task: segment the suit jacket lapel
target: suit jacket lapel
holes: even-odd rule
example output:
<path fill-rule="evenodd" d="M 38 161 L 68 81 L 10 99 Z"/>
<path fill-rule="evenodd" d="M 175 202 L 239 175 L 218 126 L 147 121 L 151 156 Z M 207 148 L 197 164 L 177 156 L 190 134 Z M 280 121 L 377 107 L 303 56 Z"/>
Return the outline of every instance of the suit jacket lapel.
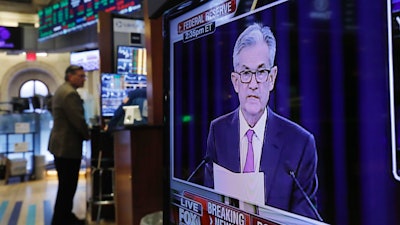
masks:
<path fill-rule="evenodd" d="M 233 162 L 232 166 L 229 170 L 236 172 L 241 172 L 240 163 L 240 138 L 232 138 L 230 144 L 229 143 L 232 158 L 228 161 Z M 231 127 L 234 129 L 227 129 L 226 132 L 227 132 L 229 137 L 239 137 L 239 129 L 240 131 L 239 124 L 239 108 L 234 112 L 230 122 L 231 122 Z"/>
<path fill-rule="evenodd" d="M 220 127 L 222 128 L 214 133 L 219 136 L 215 138 L 221 142 L 217 145 L 219 146 L 219 151 L 217 159 L 218 164 L 233 172 L 240 172 L 240 159 L 239 138 L 233 138 L 235 137 L 239 137 L 239 126 L 238 109 L 230 114 L 227 118 L 227 122 L 224 127 Z"/>
<path fill-rule="evenodd" d="M 265 183 L 264 181 L 266 191 L 265 196 L 266 201 L 271 190 L 271 185 L 273 181 L 279 161 L 281 151 L 281 147 L 282 143 L 278 136 L 279 131 L 279 127 L 276 123 L 276 118 L 274 112 L 267 107 L 268 116 L 267 120 L 263 146 L 262 151 L 260 166 L 260 171 L 264 173 L 265 179 Z"/>

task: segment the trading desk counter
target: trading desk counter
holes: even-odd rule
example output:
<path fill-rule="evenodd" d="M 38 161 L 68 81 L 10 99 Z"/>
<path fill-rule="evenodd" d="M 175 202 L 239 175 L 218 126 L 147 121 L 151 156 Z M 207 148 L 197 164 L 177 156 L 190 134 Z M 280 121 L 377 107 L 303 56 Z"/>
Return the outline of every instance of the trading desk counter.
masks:
<path fill-rule="evenodd" d="M 116 223 L 118 224 L 131 225 L 129 224 L 139 225 L 142 217 L 150 213 L 162 210 L 163 204 L 163 130 L 162 126 L 139 126 L 121 130 L 117 130 L 113 133 L 114 137 L 115 190 Z"/>

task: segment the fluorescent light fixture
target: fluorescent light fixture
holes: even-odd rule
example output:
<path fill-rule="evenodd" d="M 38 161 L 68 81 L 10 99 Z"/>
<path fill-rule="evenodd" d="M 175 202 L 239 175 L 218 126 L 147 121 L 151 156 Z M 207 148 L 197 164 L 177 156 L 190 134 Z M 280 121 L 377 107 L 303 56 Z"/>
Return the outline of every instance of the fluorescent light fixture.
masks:
<path fill-rule="evenodd" d="M 42 57 L 47 57 L 48 55 L 48 53 L 46 52 L 37 52 L 36 55 Z"/>

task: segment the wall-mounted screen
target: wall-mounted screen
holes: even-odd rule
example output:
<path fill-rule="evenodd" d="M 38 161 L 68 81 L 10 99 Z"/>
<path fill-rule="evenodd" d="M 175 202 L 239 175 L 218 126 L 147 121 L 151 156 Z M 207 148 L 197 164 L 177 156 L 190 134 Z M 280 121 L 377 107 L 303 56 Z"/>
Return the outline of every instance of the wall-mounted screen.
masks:
<path fill-rule="evenodd" d="M 296 1 L 257 1 L 217 0 L 183 5 L 165 15 L 167 52 L 166 72 L 168 100 L 168 112 L 170 163 L 170 224 L 324 224 L 317 208 L 318 179 L 317 172 L 317 143 L 320 137 L 315 120 L 307 120 L 319 104 L 312 98 L 317 94 L 306 91 L 315 89 L 302 86 L 303 82 L 310 84 L 314 73 L 307 73 L 317 65 L 306 60 L 326 53 L 310 46 L 307 51 L 308 57 L 301 57 L 304 53 L 296 34 L 308 40 L 307 35 L 302 34 L 296 20 L 292 16 L 299 6 Z M 295 109 L 289 105 L 290 94 L 300 94 L 305 101 Z M 303 58 L 302 65 L 312 65 L 311 69 L 297 66 L 298 57 Z M 314 38 L 319 37 L 316 31 Z M 298 116 L 300 110 L 303 117 Z"/>
<path fill-rule="evenodd" d="M 22 31 L 20 27 L 10 27 L 0 26 L 0 49 L 20 50 L 22 49 Z"/>
<path fill-rule="evenodd" d="M 169 224 L 244 224 L 248 225 L 271 224 L 320 224 L 317 212 L 327 224 L 397 224 L 399 220 L 399 203 L 400 157 L 400 0 L 373 1 L 363 4 L 359 1 L 298 0 L 205 0 L 184 2 L 164 15 L 164 65 L 166 137 L 170 171 L 168 204 L 165 208 Z"/>
<path fill-rule="evenodd" d="M 92 50 L 75 52 L 71 52 L 70 55 L 70 64 L 74 65 L 78 65 L 83 67 L 85 71 L 92 71 L 99 70 L 100 63 L 100 59 L 99 50 L 95 49 L 97 50 Z"/>
<path fill-rule="evenodd" d="M 147 60 L 146 49 L 141 47 L 119 45 L 118 47 L 117 45 L 117 73 L 129 73 L 147 75 Z"/>
<path fill-rule="evenodd" d="M 107 73 L 101 73 L 101 112 L 103 117 L 111 117 L 114 115 L 114 111 L 121 105 L 122 101 L 127 95 L 128 92 L 137 88 L 147 87 L 147 76 L 143 75 L 135 74 L 129 74 Z"/>
<path fill-rule="evenodd" d="M 279 57 L 290 57 L 291 51 L 285 39 L 291 34 L 290 17 L 278 17 L 280 10 L 287 10 L 294 5 L 288 1 L 274 1 L 274 4 L 264 4 L 249 7 L 245 4 L 238 8 L 237 1 L 210 1 L 169 20 L 168 25 L 170 97 L 169 124 L 170 128 L 171 172 L 171 224 L 194 224 L 206 224 L 235 223 L 232 218 L 223 216 L 209 208 L 220 208 L 234 213 L 239 224 L 248 224 L 247 220 L 257 220 L 262 224 L 269 224 L 277 219 L 271 214 L 277 208 L 284 211 L 285 216 L 290 217 L 293 224 L 304 222 L 316 223 L 321 217 L 315 208 L 317 187 L 316 164 L 317 151 L 313 134 L 303 128 L 307 123 L 300 124 L 282 118 L 274 108 L 273 90 L 274 86 L 284 93 L 290 88 L 283 84 L 290 75 L 283 68 L 277 79 L 278 66 L 288 66 L 279 58 L 275 61 L 276 51 Z M 277 143 L 283 143 L 286 139 L 296 139 L 283 150 L 278 150 Z M 252 131 L 251 137 L 245 135 L 246 130 Z M 305 197 L 298 189 L 305 188 Z M 193 210 L 190 205 L 196 205 L 197 210 Z M 296 186 L 297 179 L 301 187 Z M 266 125 L 267 119 L 270 125 Z"/>
<path fill-rule="evenodd" d="M 97 23 L 99 11 L 112 12 L 126 14 L 141 8 L 141 0 L 114 0 L 92 1 L 68 0 L 62 0 L 54 4 L 46 7 L 38 11 L 39 21 L 39 41 L 41 41 L 71 32 L 83 29 L 83 28 Z"/>

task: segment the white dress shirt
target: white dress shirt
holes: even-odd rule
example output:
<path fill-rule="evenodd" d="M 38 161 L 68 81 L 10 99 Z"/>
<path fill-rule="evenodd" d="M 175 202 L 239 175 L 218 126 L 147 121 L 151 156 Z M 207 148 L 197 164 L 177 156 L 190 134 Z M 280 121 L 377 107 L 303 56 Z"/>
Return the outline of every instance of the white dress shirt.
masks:
<path fill-rule="evenodd" d="M 264 139 L 265 127 L 267 119 L 267 110 L 265 109 L 261 117 L 257 122 L 254 127 L 250 127 L 246 121 L 240 108 L 239 112 L 240 134 L 239 132 L 240 138 L 240 159 L 241 171 L 243 171 L 247 155 L 248 141 L 246 136 L 246 132 L 250 129 L 254 130 L 253 141 L 252 140 L 253 145 L 254 157 L 254 167 L 255 165 L 254 171 L 259 171 L 263 143 Z"/>

